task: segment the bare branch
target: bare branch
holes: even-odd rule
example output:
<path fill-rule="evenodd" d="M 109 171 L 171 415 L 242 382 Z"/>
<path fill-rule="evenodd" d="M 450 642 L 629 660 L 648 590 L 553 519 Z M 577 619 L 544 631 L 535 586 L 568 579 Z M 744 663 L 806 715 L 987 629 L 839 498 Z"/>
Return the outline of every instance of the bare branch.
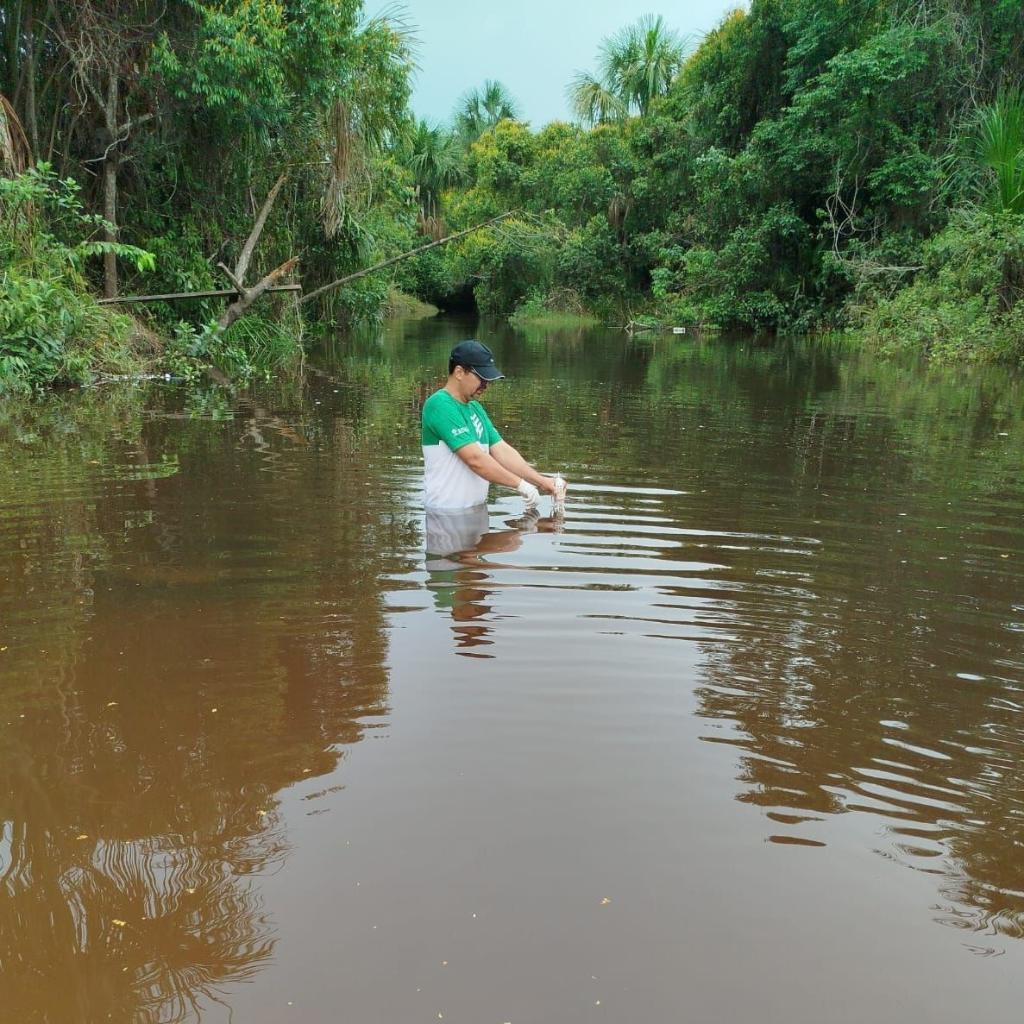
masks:
<path fill-rule="evenodd" d="M 239 283 L 237 286 L 241 287 L 240 282 L 244 281 L 252 256 L 275 200 L 288 174 L 282 173 L 270 190 L 259 213 L 249 236 L 243 247 L 234 271 Z"/>
<path fill-rule="evenodd" d="M 228 278 L 235 287 L 239 295 L 244 297 L 248 290 L 237 276 L 222 262 L 218 262 L 217 266 Z"/>
<path fill-rule="evenodd" d="M 291 271 L 298 261 L 298 257 L 292 257 L 266 275 L 253 287 L 244 291 L 235 302 L 229 305 L 218 321 L 216 331 L 217 335 L 228 329 L 235 321 L 245 314 L 250 306 L 281 278 Z"/>

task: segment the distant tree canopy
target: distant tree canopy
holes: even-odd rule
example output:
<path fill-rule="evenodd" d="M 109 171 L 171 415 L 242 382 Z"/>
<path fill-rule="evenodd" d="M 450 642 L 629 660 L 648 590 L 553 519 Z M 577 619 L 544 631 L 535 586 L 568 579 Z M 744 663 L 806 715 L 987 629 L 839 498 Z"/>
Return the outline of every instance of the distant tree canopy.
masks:
<path fill-rule="evenodd" d="M 417 121 L 408 109 L 416 38 L 398 10 L 367 18 L 360 0 L 135 0 L 131 5 L 108 0 L 0 0 L 0 172 L 13 179 L 38 159 L 51 166 L 18 194 L 55 182 L 46 226 L 8 216 L 1 247 L 31 254 L 11 270 L 23 284 L 68 262 L 43 252 L 61 224 L 59 195 L 73 195 L 79 210 L 59 244 L 91 256 L 68 278 L 51 281 L 39 308 L 53 311 L 87 284 L 111 295 L 143 283 L 149 293 L 224 287 L 216 264 L 237 259 L 263 199 L 282 173 L 286 176 L 253 261 L 258 274 L 294 255 L 306 290 L 511 209 L 517 216 L 450 246 L 330 293 L 311 308 L 320 319 L 378 317 L 392 284 L 441 305 L 474 303 L 483 311 L 506 316 L 521 307 L 586 309 L 616 319 L 625 313 L 709 326 L 790 330 L 860 324 L 887 343 L 909 338 L 929 349 L 938 334 L 966 352 L 983 348 L 1014 359 L 1024 350 L 1024 249 L 1020 219 L 1024 214 L 1024 25 L 1019 0 L 752 0 L 691 47 L 659 16 L 643 17 L 601 43 L 594 72 L 577 74 L 566 92 L 578 123 L 528 128 L 509 89 L 493 80 L 468 90 L 444 126 Z M 45 343 L 47 318 L 7 299 L 4 322 L 26 352 Z M 210 320 L 216 305 L 150 309 L 164 331 Z M 12 243 L 34 223 L 41 233 L 28 251 Z M 959 252 L 957 269 L 941 262 Z M 280 320 L 280 302 L 265 315 Z"/>
<path fill-rule="evenodd" d="M 1004 339 L 998 355 L 1024 354 L 1024 327 L 1017 300 L 1024 290 L 1024 236 L 1019 218 L 1024 204 L 1024 118 L 1018 84 L 1024 65 L 1024 22 L 1017 0 L 939 0 L 935 3 L 877 0 L 824 4 L 817 0 L 752 0 L 748 11 L 734 10 L 689 53 L 660 18 L 646 18 L 603 41 L 596 74 L 577 74 L 566 93 L 583 128 L 553 125 L 536 132 L 506 121 L 469 148 L 466 179 L 451 189 L 446 200 L 451 221 L 461 225 L 482 213 L 515 206 L 523 215 L 520 238 L 507 225 L 446 255 L 454 273 L 469 275 L 483 308 L 506 313 L 524 304 L 555 306 L 567 296 L 617 320 L 623 305 L 677 322 L 740 328 L 800 329 L 860 323 L 885 340 L 896 340 L 901 323 L 926 348 L 928 333 L 958 338 L 967 352 L 986 331 Z M 947 246 L 973 253 L 970 274 L 936 283 L 936 254 Z M 934 319 L 936 295 L 949 288 L 940 319 Z M 911 328 L 930 309 L 927 329 Z"/>

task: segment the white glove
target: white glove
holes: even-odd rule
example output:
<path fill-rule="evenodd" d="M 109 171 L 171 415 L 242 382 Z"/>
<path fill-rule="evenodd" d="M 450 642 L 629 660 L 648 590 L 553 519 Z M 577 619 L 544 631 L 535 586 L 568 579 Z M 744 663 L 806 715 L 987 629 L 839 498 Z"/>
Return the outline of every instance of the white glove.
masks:
<path fill-rule="evenodd" d="M 540 500 L 540 494 L 537 487 L 525 479 L 521 479 L 516 489 L 521 496 L 525 499 L 527 508 L 532 508 L 538 505 Z"/>

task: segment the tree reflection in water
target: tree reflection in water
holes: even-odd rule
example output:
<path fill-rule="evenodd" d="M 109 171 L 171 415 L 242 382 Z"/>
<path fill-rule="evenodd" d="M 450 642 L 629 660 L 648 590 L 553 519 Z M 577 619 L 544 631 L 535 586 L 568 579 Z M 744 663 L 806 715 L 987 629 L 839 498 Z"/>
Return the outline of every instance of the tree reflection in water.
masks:
<path fill-rule="evenodd" d="M 834 494 L 842 516 L 823 509 L 816 515 L 834 524 L 798 573 L 761 549 L 735 555 L 711 592 L 676 588 L 671 596 L 700 604 L 702 625 L 731 634 L 730 643 L 707 642 L 698 713 L 714 725 L 703 739 L 735 746 L 740 753 L 737 799 L 763 809 L 770 841 L 825 845 L 829 817 L 858 811 L 879 820 L 880 855 L 936 878 L 940 898 L 932 910 L 942 923 L 977 932 L 1024 938 L 1024 875 L 1016 851 L 1024 841 L 1024 778 L 1019 695 L 1020 631 L 1000 578 L 998 506 L 977 508 L 978 525 L 944 534 L 952 519 L 947 503 L 894 497 L 882 468 L 892 473 L 893 422 L 883 417 L 857 419 L 825 412 L 794 421 L 785 450 L 810 464 L 824 498 Z M 768 527 L 762 509 L 716 515 L 713 527 L 740 531 Z M 806 495 L 784 493 L 772 518 L 781 524 L 807 523 Z M 909 528 L 892 530 L 879 544 L 877 522 L 895 518 L 898 509 Z M 980 492 L 993 468 L 980 460 L 972 481 Z M 985 678 L 957 673 L 968 664 L 992 666 Z"/>
<path fill-rule="evenodd" d="M 15 1021 L 178 1021 L 197 1018 L 227 985 L 249 978 L 274 955 L 273 930 L 256 879 L 288 853 L 276 794 L 304 778 L 329 772 L 387 706 L 386 641 L 378 562 L 383 551 L 399 548 L 417 533 L 389 503 L 374 499 L 373 469 L 335 457 L 353 446 L 344 420 L 327 423 L 308 449 L 264 432 L 264 446 L 253 451 L 244 419 L 220 425 L 155 416 L 146 426 L 133 405 L 122 422 L 121 446 L 102 443 L 110 423 L 86 399 L 49 422 L 31 424 L 47 443 L 46 476 L 32 462 L 33 451 L 15 452 L 14 471 L 0 497 L 0 578 L 14 583 L 0 592 L 4 682 L 0 697 L 0 1018 Z M 282 460 L 319 507 L 294 510 L 294 478 L 266 470 L 267 445 L 290 449 Z M 189 484 L 147 471 L 170 448 Z"/>

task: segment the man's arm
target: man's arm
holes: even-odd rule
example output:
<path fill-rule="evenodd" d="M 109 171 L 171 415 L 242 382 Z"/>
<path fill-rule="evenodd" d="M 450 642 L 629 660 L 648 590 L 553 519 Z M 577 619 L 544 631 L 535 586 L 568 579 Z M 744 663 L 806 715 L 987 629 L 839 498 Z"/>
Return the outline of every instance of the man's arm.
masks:
<path fill-rule="evenodd" d="M 515 472 L 495 459 L 477 443 L 473 442 L 457 449 L 455 453 L 473 472 L 490 482 L 508 487 L 517 490 L 522 477 L 532 482 L 532 478 Z M 532 477 L 536 475 L 524 461 L 524 466 L 531 471 Z"/>
<path fill-rule="evenodd" d="M 553 477 L 546 476 L 536 471 L 513 446 L 504 440 L 500 440 L 491 446 L 490 453 L 492 460 L 496 462 L 507 471 L 534 484 L 539 490 L 554 494 L 556 485 Z"/>

